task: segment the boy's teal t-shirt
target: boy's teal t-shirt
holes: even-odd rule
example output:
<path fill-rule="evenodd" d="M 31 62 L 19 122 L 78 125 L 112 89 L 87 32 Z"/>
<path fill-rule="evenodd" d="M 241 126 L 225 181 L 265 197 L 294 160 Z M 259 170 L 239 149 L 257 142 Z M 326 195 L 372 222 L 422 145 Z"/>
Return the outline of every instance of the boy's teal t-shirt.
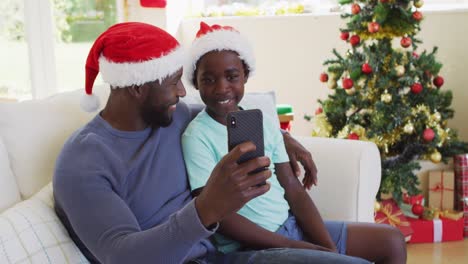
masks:
<path fill-rule="evenodd" d="M 182 142 L 184 158 L 188 172 L 191 189 L 194 190 L 205 185 L 212 171 L 218 162 L 228 153 L 227 132 L 227 128 L 210 117 L 204 109 L 193 119 L 186 129 L 182 137 Z M 273 120 L 263 115 L 263 122 L 265 155 L 271 159 L 271 163 L 269 169 L 274 173 L 269 180 L 271 187 L 267 193 L 252 200 L 237 212 L 260 226 L 270 231 L 275 232 L 284 222 L 288 218 L 289 205 L 284 197 L 284 190 L 278 181 L 274 171 L 274 163 L 279 163 L 290 162 L 284 144 L 283 137 L 278 126 L 276 126 Z M 216 233 L 215 238 L 216 245 L 220 251 L 226 253 L 234 251 L 240 248 L 240 244 Z"/>

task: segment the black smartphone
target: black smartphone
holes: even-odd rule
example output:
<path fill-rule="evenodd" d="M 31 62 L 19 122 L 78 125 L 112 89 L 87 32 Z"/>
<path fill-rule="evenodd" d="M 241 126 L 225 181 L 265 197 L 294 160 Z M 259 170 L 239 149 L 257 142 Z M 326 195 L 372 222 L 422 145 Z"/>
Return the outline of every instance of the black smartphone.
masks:
<path fill-rule="evenodd" d="M 229 151 L 239 144 L 249 141 L 253 142 L 256 146 L 256 150 L 242 155 L 238 161 L 239 164 L 254 158 L 264 156 L 263 118 L 261 110 L 257 109 L 251 109 L 249 110 L 242 110 L 228 113 L 227 118 L 228 146 Z M 268 168 L 262 167 L 250 172 L 250 174 L 259 172 Z"/>

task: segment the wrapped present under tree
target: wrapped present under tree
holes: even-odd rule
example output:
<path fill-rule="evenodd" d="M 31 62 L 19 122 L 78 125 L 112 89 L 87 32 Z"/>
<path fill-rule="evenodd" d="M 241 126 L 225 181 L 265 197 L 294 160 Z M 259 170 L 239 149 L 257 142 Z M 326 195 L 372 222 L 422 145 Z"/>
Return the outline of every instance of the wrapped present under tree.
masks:
<path fill-rule="evenodd" d="M 377 223 L 388 224 L 398 228 L 402 233 L 405 237 L 405 240 L 408 241 L 413 233 L 413 231 L 407 219 L 393 199 L 388 199 L 380 202 L 376 207 L 375 222 Z"/>
<path fill-rule="evenodd" d="M 454 201 L 455 193 L 454 195 L 455 185 L 454 172 L 449 170 L 437 170 L 429 172 L 429 207 L 433 207 L 442 210 L 454 210 Z"/>
<path fill-rule="evenodd" d="M 412 243 L 428 243 L 439 242 L 452 241 L 463 240 L 464 224 L 464 218 L 462 217 L 457 220 L 450 219 L 441 217 L 440 219 L 427 220 L 423 219 L 408 219 L 411 227 L 414 231 L 409 242 Z"/>
<path fill-rule="evenodd" d="M 468 238 L 468 153 L 464 153 L 466 154 L 455 155 L 454 158 L 455 183 L 456 187 L 456 205 L 457 210 L 464 212 L 465 219 L 464 226 L 464 236 Z"/>

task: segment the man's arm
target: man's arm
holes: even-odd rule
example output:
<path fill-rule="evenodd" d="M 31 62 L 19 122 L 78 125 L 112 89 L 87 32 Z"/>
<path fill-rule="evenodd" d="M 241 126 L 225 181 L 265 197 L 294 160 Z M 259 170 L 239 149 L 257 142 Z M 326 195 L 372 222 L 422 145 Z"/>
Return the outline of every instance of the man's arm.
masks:
<path fill-rule="evenodd" d="M 113 190 L 107 180 L 96 173 L 84 181 L 65 182 L 58 178 L 54 181 L 54 193 L 56 201 L 65 213 L 74 231 L 94 256 L 102 263 L 180 263 L 187 257 L 193 245 L 201 239 L 208 237 L 213 234 L 202 225 L 193 201 L 186 205 L 164 222 L 148 230 L 142 231 L 134 215 L 128 206 Z"/>
<path fill-rule="evenodd" d="M 306 149 L 286 131 L 281 130 L 283 138 L 287 153 L 289 157 L 290 163 L 295 176 L 298 177 L 300 176 L 300 168 L 298 162 L 300 162 L 304 168 L 305 172 L 303 180 L 303 184 L 305 188 L 310 189 L 313 185 L 317 185 L 318 182 L 317 177 L 317 169 L 312 157 L 311 153 Z"/>
<path fill-rule="evenodd" d="M 311 243 L 323 246 L 336 252 L 336 247 L 331 238 L 315 205 L 308 194 L 301 185 L 299 181 L 293 174 L 291 167 L 288 163 L 279 163 L 275 165 L 275 172 L 281 185 L 285 190 L 285 196 L 295 217 L 299 225 Z"/>
<path fill-rule="evenodd" d="M 54 194 L 57 202 L 62 208 L 75 232 L 90 251 L 101 263 L 181 263 L 195 250 L 193 246 L 213 233 L 204 228 L 220 221 L 226 216 L 236 211 L 250 200 L 268 191 L 269 185 L 253 188 L 249 187 L 259 184 L 269 178 L 271 173 L 266 171 L 247 177 L 247 173 L 258 167 L 267 167 L 270 161 L 266 158 L 258 158 L 240 165 L 235 162 L 241 155 L 253 149 L 255 145 L 246 143 L 236 148 L 223 158 L 214 169 L 209 181 L 200 196 L 173 214 L 164 222 L 147 230 L 142 231 L 137 220 L 128 206 L 115 192 L 112 185 L 105 176 L 100 174 L 99 168 L 89 169 L 85 172 L 75 168 L 87 168 L 80 166 L 71 169 L 57 168 L 56 175 L 68 175 L 72 177 L 54 177 Z"/>

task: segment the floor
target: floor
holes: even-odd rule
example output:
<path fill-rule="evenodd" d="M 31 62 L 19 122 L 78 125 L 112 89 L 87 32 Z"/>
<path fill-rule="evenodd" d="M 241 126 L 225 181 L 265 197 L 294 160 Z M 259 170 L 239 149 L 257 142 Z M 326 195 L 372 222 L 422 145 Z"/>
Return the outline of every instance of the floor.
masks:
<path fill-rule="evenodd" d="M 463 241 L 436 243 L 412 244 L 408 244 L 407 250 L 408 254 L 408 264 L 463 264 L 468 264 L 468 238 L 464 238 L 466 239 Z"/>

